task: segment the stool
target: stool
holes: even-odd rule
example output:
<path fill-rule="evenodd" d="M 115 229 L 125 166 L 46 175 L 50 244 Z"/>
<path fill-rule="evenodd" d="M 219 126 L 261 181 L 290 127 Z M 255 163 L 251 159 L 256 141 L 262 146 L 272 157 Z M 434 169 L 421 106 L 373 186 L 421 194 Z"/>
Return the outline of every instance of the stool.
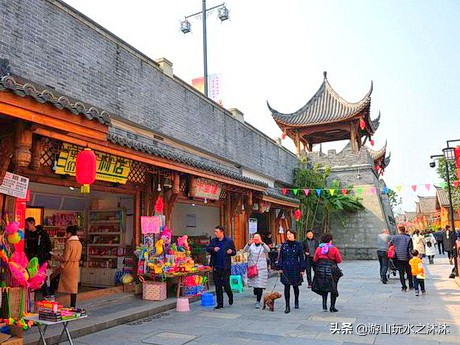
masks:
<path fill-rule="evenodd" d="M 230 278 L 230 284 L 231 290 L 235 290 L 242 294 L 243 290 L 243 283 L 241 275 L 231 275 Z"/>
<path fill-rule="evenodd" d="M 177 298 L 176 307 L 176 311 L 181 312 L 185 312 L 190 311 L 189 299 L 187 298 Z"/>
<path fill-rule="evenodd" d="M 201 296 L 201 306 L 206 307 L 213 307 L 215 304 L 214 299 L 214 295 L 211 293 L 203 293 Z"/>

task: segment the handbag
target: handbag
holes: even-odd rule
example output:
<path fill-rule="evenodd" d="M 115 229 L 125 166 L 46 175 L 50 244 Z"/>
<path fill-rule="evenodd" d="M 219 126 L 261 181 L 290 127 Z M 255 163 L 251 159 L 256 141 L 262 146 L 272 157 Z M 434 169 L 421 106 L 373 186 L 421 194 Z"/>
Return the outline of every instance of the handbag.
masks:
<path fill-rule="evenodd" d="M 259 272 L 258 271 L 258 266 L 257 266 L 260 256 L 261 253 L 263 249 L 263 246 L 259 252 L 255 265 L 248 266 L 247 272 L 247 276 L 248 278 L 252 278 L 257 277 Z"/>
<path fill-rule="evenodd" d="M 339 278 L 343 276 L 344 275 L 342 270 L 339 268 L 337 264 L 336 264 L 332 266 L 332 275 L 333 275 Z"/>

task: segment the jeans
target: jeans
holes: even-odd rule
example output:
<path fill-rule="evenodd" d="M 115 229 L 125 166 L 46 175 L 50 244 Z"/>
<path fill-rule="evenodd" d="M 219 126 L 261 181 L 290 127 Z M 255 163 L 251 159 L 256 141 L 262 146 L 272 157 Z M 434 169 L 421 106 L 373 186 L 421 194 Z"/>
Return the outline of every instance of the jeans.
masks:
<path fill-rule="evenodd" d="M 254 294 L 256 297 L 257 302 L 260 302 L 261 300 L 264 288 L 254 288 Z"/>
<path fill-rule="evenodd" d="M 312 257 L 306 257 L 306 272 L 308 285 L 311 285 L 312 283 L 312 271 L 314 266 L 314 262 Z"/>
<path fill-rule="evenodd" d="M 412 277 L 411 268 L 408 260 L 396 260 L 396 268 L 397 266 L 399 272 L 400 280 L 402 287 L 402 289 L 407 290 L 407 286 L 405 280 L 406 280 L 405 275 L 406 274 L 407 275 L 407 279 L 409 283 L 409 287 L 411 290 L 414 286 L 413 285 L 413 281 Z"/>
<path fill-rule="evenodd" d="M 389 264 L 389 260 L 387 255 L 387 251 L 381 250 L 377 250 L 377 255 L 379 260 L 380 266 L 380 276 L 383 281 L 387 281 L 387 273 Z"/>
<path fill-rule="evenodd" d="M 432 264 L 434 263 L 434 256 L 436 255 L 429 255 L 427 256 L 429 260 L 429 263 Z"/>
<path fill-rule="evenodd" d="M 218 306 L 223 306 L 223 288 L 227 294 L 229 299 L 229 304 L 233 299 L 233 294 L 230 285 L 230 281 L 231 269 L 227 269 L 213 268 L 213 275 L 214 283 L 216 287 L 216 297 Z"/>
<path fill-rule="evenodd" d="M 413 285 L 416 293 L 417 292 L 418 294 L 419 290 L 419 285 L 420 287 L 422 292 L 425 292 L 425 280 L 423 279 L 419 279 L 415 276 L 413 276 Z"/>

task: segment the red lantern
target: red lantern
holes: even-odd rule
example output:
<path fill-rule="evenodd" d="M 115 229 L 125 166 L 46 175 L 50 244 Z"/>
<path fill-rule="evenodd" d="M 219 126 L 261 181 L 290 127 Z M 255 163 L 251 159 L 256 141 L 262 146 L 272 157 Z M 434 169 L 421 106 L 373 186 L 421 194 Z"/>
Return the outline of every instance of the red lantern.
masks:
<path fill-rule="evenodd" d="M 163 214 L 164 206 L 164 202 L 162 197 L 160 196 L 159 196 L 156 201 L 154 208 L 154 209 L 157 214 Z"/>
<path fill-rule="evenodd" d="M 286 134 L 284 131 L 281 135 L 281 139 L 284 140 L 286 139 Z"/>
<path fill-rule="evenodd" d="M 366 128 L 366 124 L 364 120 L 361 118 L 360 117 L 359 123 L 361 130 L 364 130 Z"/>
<path fill-rule="evenodd" d="M 455 160 L 457 170 L 458 169 L 460 169 L 460 146 L 457 146 L 454 150 Z"/>
<path fill-rule="evenodd" d="M 370 139 L 370 142 L 371 146 L 374 146 L 375 143 L 373 139 Z"/>
<path fill-rule="evenodd" d="M 76 179 L 78 183 L 82 185 L 81 188 L 81 193 L 90 193 L 90 185 L 95 182 L 96 176 L 96 156 L 94 152 L 90 149 L 86 149 L 79 152 L 76 157 Z"/>
<path fill-rule="evenodd" d="M 294 211 L 294 217 L 296 221 L 299 221 L 302 215 L 300 210 L 298 209 Z"/>

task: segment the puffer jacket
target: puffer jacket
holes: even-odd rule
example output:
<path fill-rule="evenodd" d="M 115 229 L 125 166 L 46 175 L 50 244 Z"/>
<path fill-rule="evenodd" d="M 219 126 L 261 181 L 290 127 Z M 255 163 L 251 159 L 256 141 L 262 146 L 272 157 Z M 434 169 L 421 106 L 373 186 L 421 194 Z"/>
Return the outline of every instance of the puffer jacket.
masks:
<path fill-rule="evenodd" d="M 392 241 L 395 247 L 396 260 L 404 261 L 408 261 L 412 256 L 410 254 L 413 248 L 412 240 L 410 236 L 407 234 L 399 234 L 394 236 L 393 235 Z"/>

